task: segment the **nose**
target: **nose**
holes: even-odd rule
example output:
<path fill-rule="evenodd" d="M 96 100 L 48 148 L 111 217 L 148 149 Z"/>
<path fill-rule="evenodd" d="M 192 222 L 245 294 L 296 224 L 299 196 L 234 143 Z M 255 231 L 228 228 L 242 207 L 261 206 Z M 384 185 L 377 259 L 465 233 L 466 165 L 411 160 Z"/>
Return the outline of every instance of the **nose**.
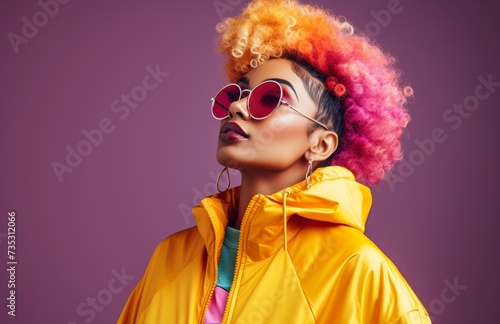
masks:
<path fill-rule="evenodd" d="M 247 102 L 248 104 L 247 96 L 242 95 L 244 96 L 240 99 L 231 103 L 228 113 L 229 113 L 229 119 L 233 119 L 237 116 L 243 119 L 244 120 L 249 120 L 251 117 L 248 109 Z"/>

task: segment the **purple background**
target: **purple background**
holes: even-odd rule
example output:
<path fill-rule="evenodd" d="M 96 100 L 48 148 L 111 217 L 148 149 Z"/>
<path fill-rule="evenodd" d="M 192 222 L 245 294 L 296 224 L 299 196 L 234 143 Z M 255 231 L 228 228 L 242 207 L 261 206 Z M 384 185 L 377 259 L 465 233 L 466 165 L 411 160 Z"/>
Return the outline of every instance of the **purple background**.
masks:
<path fill-rule="evenodd" d="M 167 235 L 195 224 L 182 210 L 214 190 L 214 177 L 222 168 L 214 161 L 218 123 L 211 119 L 208 99 L 225 83 L 221 65 L 223 60 L 214 50 L 215 24 L 224 16 L 237 14 L 244 1 L 222 0 L 228 10 L 218 14 L 212 1 L 72 1 L 59 7 L 59 11 L 44 23 L 37 1 L 2 1 L 0 5 L 1 53 L 0 141 L 1 145 L 0 203 L 0 323 L 114 323 L 135 283 L 140 279 L 155 245 Z M 400 268 L 437 323 L 498 323 L 499 253 L 500 239 L 497 216 L 499 147 L 498 134 L 500 87 L 494 85 L 488 99 L 479 100 L 479 109 L 451 123 L 442 117 L 455 104 L 472 103 L 481 76 L 500 82 L 498 8 L 494 2 L 459 1 L 401 0 L 398 14 L 392 14 L 390 22 L 377 22 L 373 13 L 385 9 L 396 0 L 323 1 L 315 2 L 349 18 L 357 30 L 369 30 L 384 49 L 396 56 L 404 81 L 413 86 L 416 94 L 409 107 L 413 118 L 403 138 L 407 160 L 394 170 L 403 180 L 392 187 L 385 181 L 373 190 L 374 204 L 366 232 Z M 54 161 L 65 163 L 67 145 L 74 149 L 85 138 L 81 131 L 94 129 L 107 117 L 115 128 L 69 173 L 65 173 L 59 181 L 51 166 Z M 142 83 L 147 67 L 156 68 L 169 73 L 123 121 L 111 108 L 112 102 Z M 7 315 L 6 300 L 7 211 L 17 211 L 16 318 Z M 38 34 L 19 46 L 17 55 L 7 36 L 9 32 L 22 35 L 23 16 L 32 22 L 34 14 L 39 20 Z M 428 139 L 436 128 L 441 128 L 446 139 L 425 156 L 414 141 Z M 98 297 L 105 304 L 91 317 L 87 300 Z M 444 289 L 455 280 L 463 286 L 457 296 Z M 114 281 L 113 271 L 123 271 L 134 279 Z"/>

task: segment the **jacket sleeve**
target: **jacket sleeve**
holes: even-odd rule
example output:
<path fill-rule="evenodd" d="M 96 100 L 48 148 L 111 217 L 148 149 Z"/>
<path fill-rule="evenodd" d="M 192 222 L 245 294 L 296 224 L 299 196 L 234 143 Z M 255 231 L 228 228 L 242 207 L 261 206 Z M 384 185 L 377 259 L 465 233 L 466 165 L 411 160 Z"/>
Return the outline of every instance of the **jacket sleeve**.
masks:
<path fill-rule="evenodd" d="M 147 308 L 151 300 L 151 298 L 158 286 L 156 278 L 160 277 L 157 275 L 158 269 L 162 264 L 160 260 L 164 259 L 166 253 L 165 248 L 168 238 L 158 244 L 149 261 L 143 276 L 131 293 L 125 305 L 117 322 L 117 324 L 134 324 L 139 323 L 139 317 L 142 311 Z"/>
<path fill-rule="evenodd" d="M 117 322 L 119 324 L 134 324 L 143 323 L 148 316 L 157 316 L 158 305 L 153 302 L 157 293 L 172 282 L 191 260 L 199 256 L 199 252 L 204 250 L 203 242 L 198 233 L 197 229 L 193 227 L 173 234 L 160 242 L 157 246 L 150 259 L 144 274 L 130 295 L 125 305 Z M 161 311 L 164 313 L 167 311 L 160 306 Z"/>
<path fill-rule="evenodd" d="M 359 257 L 358 262 L 358 266 L 365 269 L 365 276 L 362 280 L 363 292 L 362 302 L 366 307 L 363 312 L 363 323 L 380 323 L 403 324 L 430 324 L 431 320 L 425 308 L 410 286 L 390 259 L 377 248 L 373 247 L 364 250 Z"/>
<path fill-rule="evenodd" d="M 137 318 L 142 298 L 144 287 L 144 278 L 143 276 L 130 295 L 125 305 L 117 322 L 117 324 L 133 324 L 137 322 Z"/>
<path fill-rule="evenodd" d="M 143 276 L 137 284 L 130 295 L 125 305 L 117 322 L 117 324 L 134 324 L 138 323 L 138 318 L 141 311 L 146 307 L 149 302 L 145 290 L 147 290 L 146 284 L 154 271 L 155 264 L 161 249 L 160 250 L 160 243 L 156 248 L 151 258 L 150 259 Z"/>
<path fill-rule="evenodd" d="M 393 321 L 389 324 L 431 324 L 431 321 L 429 316 L 425 310 L 416 309 L 404 314 L 399 318 L 394 321 Z"/>

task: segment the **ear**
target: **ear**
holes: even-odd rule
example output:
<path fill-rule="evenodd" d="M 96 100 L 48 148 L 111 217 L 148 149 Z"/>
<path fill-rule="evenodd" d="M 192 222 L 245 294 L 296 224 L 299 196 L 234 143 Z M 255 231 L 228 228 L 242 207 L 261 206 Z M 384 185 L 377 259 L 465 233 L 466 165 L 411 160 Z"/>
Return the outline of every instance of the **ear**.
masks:
<path fill-rule="evenodd" d="M 326 131 L 322 129 L 318 129 L 312 133 L 309 138 L 310 142 L 310 146 L 308 150 L 305 154 L 305 157 L 308 161 L 311 157 L 316 161 L 324 161 L 335 151 L 338 146 L 338 136 L 335 132 L 331 131 Z"/>

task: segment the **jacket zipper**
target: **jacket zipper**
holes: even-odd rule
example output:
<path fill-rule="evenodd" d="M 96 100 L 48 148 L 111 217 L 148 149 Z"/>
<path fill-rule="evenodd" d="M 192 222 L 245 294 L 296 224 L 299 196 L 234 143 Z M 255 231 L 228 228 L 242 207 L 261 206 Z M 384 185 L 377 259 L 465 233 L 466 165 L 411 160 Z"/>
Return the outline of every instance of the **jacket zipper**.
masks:
<path fill-rule="evenodd" d="M 261 200 L 257 197 L 253 197 L 257 201 L 251 201 L 249 204 L 250 209 L 251 210 L 247 209 L 244 216 L 242 220 L 242 225 L 240 229 L 240 234 L 237 253 L 236 262 L 233 280 L 227 300 L 224 312 L 221 323 L 227 323 L 231 319 L 229 313 L 233 309 L 236 298 L 234 296 L 234 292 L 239 286 L 240 275 L 241 261 L 241 256 L 242 252 L 243 242 L 246 242 L 248 229 L 251 222 L 251 220 L 247 219 L 253 210 L 261 205 L 257 203 Z"/>

